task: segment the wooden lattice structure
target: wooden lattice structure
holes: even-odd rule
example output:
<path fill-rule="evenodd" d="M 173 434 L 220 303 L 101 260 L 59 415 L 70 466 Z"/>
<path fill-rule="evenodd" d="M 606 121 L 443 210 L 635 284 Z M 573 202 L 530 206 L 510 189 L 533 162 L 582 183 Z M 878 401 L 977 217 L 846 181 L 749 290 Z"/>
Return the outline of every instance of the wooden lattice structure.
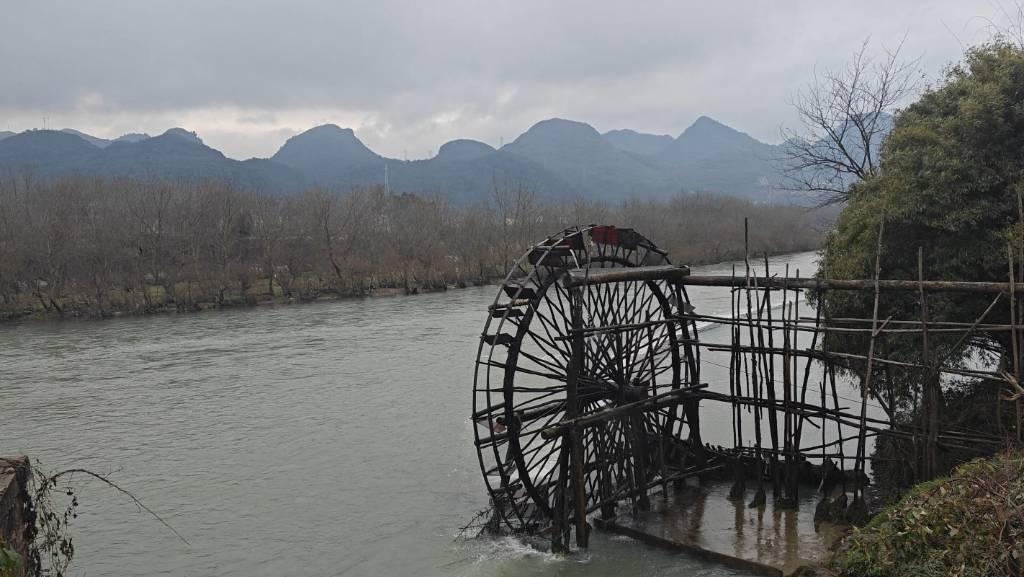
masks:
<path fill-rule="evenodd" d="M 877 367 L 892 364 L 922 369 L 922 401 L 934 403 L 939 381 L 927 375 L 958 374 L 1016 387 L 1016 372 L 949 368 L 945 359 L 928 359 L 917 365 L 880 358 L 874 343 L 888 331 L 921 334 L 926 344 L 929 332 L 1011 331 L 1016 344 L 1019 325 L 985 324 L 984 315 L 973 324 L 936 322 L 927 318 L 926 295 L 939 290 L 995 294 L 987 315 L 1005 294 L 1014 303 L 1014 284 L 878 279 L 838 281 L 771 275 L 753 276 L 750 264 L 729 276 L 691 276 L 688 267 L 671 264 L 667 254 L 635 230 L 596 225 L 570 228 L 537 244 L 515 263 L 488 312 L 476 363 L 472 420 L 481 468 L 492 501 L 492 528 L 550 537 L 554 549 L 567 550 L 573 535 L 578 546 L 587 547 L 590 515 L 612 516 L 624 501 L 639 509 L 648 508 L 650 496 L 688 479 L 723 473 L 733 478 L 733 497 L 742 500 L 748 479 L 758 486 L 750 506 L 764 505 L 766 483 L 773 488 L 777 505 L 796 506 L 800 477 L 841 478 L 844 505 L 847 485 L 852 489 L 851 515 L 862 511 L 868 439 L 879 434 L 910 440 L 919 449 L 926 473 L 936 447 L 946 444 L 988 451 L 1005 441 L 1001 438 L 940 429 L 933 418 L 909 424 L 897 422 L 870 380 Z M 815 308 L 812 316 L 800 316 L 801 293 L 834 290 L 874 291 L 876 305 L 873 319 L 827 319 Z M 919 319 L 878 319 L 877 302 L 882 291 L 917 291 L 924 305 Z M 701 315 L 688 297 L 686 286 L 726 286 L 732 296 L 729 315 Z M 729 408 L 732 446 L 708 445 L 702 440 L 701 417 L 712 402 Z M 864 354 L 829 352 L 827 334 L 841 332 L 866 335 L 870 344 Z M 727 383 L 701 381 L 701 351 L 728 357 Z M 839 394 L 836 383 L 836 368 L 863 367 L 855 398 Z M 699 338 L 700 326 L 728 326 L 731 339 L 709 343 Z"/>

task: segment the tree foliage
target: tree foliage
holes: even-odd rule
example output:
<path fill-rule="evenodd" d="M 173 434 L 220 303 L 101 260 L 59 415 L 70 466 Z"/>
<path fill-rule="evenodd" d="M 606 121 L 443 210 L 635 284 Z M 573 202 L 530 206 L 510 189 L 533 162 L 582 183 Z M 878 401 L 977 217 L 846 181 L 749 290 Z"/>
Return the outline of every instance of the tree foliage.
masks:
<path fill-rule="evenodd" d="M 1014 258 L 1019 261 L 1021 220 L 1020 198 L 1024 182 L 1024 49 L 1003 42 L 970 49 L 963 62 L 949 69 L 943 83 L 930 91 L 900 114 L 884 146 L 880 173 L 854 186 L 848 203 L 826 243 L 821 275 L 836 278 L 872 278 L 880 220 L 886 220 L 881 257 L 881 277 L 912 280 L 918 277 L 917 249 L 923 247 L 925 278 L 936 279 L 1006 282 L 1009 274 L 1009 246 L 1013 247 Z M 990 297 L 936 294 L 928 298 L 929 316 L 949 321 L 972 322 L 990 305 Z M 871 313 L 871 294 L 828 294 L 825 301 L 832 316 L 868 317 Z M 879 317 L 918 318 L 920 302 L 916 294 L 883 294 Z M 920 352 L 919 336 L 917 341 L 889 339 L 889 347 L 909 355 Z M 986 319 L 990 322 L 1008 322 L 1010 309 L 1006 305 L 994 307 Z M 1007 343 L 1004 339 L 973 343 L 1005 352 Z M 848 338 L 848 347 L 863 347 L 863 342 Z M 938 348 L 951 343 L 935 342 Z"/>

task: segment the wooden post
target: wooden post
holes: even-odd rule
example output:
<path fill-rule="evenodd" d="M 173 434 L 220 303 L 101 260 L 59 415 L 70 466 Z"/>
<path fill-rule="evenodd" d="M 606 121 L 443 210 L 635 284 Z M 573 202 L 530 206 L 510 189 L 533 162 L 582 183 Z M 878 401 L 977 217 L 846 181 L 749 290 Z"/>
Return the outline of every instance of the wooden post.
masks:
<path fill-rule="evenodd" d="M 791 373 L 791 358 L 790 353 L 791 347 L 789 329 L 785 322 L 788 313 L 791 317 L 790 303 L 788 301 L 788 290 L 783 289 L 783 306 L 781 314 L 783 337 L 783 352 L 782 356 L 783 368 L 783 415 L 784 419 L 783 438 L 783 460 L 782 483 L 783 497 L 778 503 L 784 507 L 792 507 L 796 505 L 792 500 L 790 481 L 792 475 L 793 461 L 792 432 L 792 415 L 791 382 L 793 377 Z M 788 279 L 788 264 L 785 271 Z"/>
<path fill-rule="evenodd" d="M 570 451 L 567 443 L 568 435 L 562 437 L 558 460 L 559 473 L 555 488 L 552 530 L 552 553 L 564 553 L 569 551 L 569 541 L 568 536 L 569 528 L 567 524 L 568 514 L 567 503 Z"/>
<path fill-rule="evenodd" d="M 597 456 L 599 463 L 598 469 L 599 475 L 599 488 L 601 501 L 600 510 L 602 519 L 609 520 L 614 519 L 616 512 L 616 505 L 613 497 L 611 463 L 610 465 L 611 455 L 606 445 L 608 424 L 603 422 L 597 426 L 593 435 L 597 445 Z"/>
<path fill-rule="evenodd" d="M 1019 249 L 1019 258 L 1017 262 L 1018 274 L 1017 281 L 1024 284 L 1024 194 L 1019 186 L 1017 187 L 1018 215 L 1018 236 L 1017 240 Z M 1020 325 L 1021 303 L 1013 302 L 1016 309 L 1016 314 L 1011 314 L 1010 323 L 1012 327 L 1012 334 L 1017 337 L 1019 346 L 1019 337 L 1018 326 Z M 1017 399 L 1015 405 L 1018 427 L 1018 444 L 1022 439 L 1020 430 L 1020 426 L 1022 415 L 1022 409 L 1021 400 Z M 1020 383 L 1019 361 L 1015 372 L 1014 377 L 1018 384 Z M 1011 297 L 1011 301 L 1017 300 Z"/>
<path fill-rule="evenodd" d="M 773 499 L 778 499 L 780 490 L 778 475 L 779 470 L 778 463 L 779 446 L 778 433 L 778 421 L 775 402 L 776 401 L 774 376 L 775 372 L 774 353 L 766 353 L 769 378 L 765 379 L 766 391 L 769 403 L 768 413 L 770 433 L 772 448 L 770 472 L 772 481 Z M 765 294 L 763 304 L 767 320 L 767 344 L 768 350 L 774 349 L 773 322 L 772 312 L 771 291 L 769 285 L 765 284 Z M 764 253 L 765 278 L 770 277 L 768 255 Z M 754 282 L 762 282 L 758 280 Z"/>
<path fill-rule="evenodd" d="M 1009 285 L 1010 315 L 1011 323 L 1014 327 L 1011 333 L 1014 378 L 1017 383 L 1020 383 L 1020 347 L 1018 337 L 1016 311 L 1015 276 L 1012 244 L 1008 244 Z M 1021 403 L 1019 399 L 1015 401 L 1015 424 L 1016 436 L 1018 443 L 1022 440 L 1021 422 L 1022 418 Z"/>
<path fill-rule="evenodd" d="M 880 262 L 885 221 L 883 215 L 880 221 L 876 252 L 875 271 L 874 277 L 875 285 L 874 300 L 872 318 L 872 331 L 870 338 L 865 370 L 862 382 L 860 418 L 860 423 L 855 470 L 856 477 L 853 506 L 863 507 L 862 481 L 866 454 L 866 424 L 867 400 L 869 395 L 872 377 L 875 344 L 878 332 L 878 315 L 880 291 L 878 287 L 880 275 Z"/>
<path fill-rule="evenodd" d="M 756 458 L 755 473 L 757 477 L 757 489 L 754 497 L 749 507 L 762 507 L 766 502 L 766 498 L 763 475 L 764 459 L 761 429 L 762 425 L 761 416 L 761 409 L 758 405 L 753 408 L 754 413 L 755 443 Z M 751 375 L 752 387 L 752 396 L 757 403 L 761 401 L 761 368 L 758 362 L 759 353 L 751 351 L 751 358 L 752 371 Z M 747 267 L 748 273 L 747 277 L 748 283 L 746 289 L 746 301 L 748 334 L 749 343 L 752 347 L 757 345 L 754 332 L 753 313 L 751 298 L 751 288 L 749 280 L 749 261 Z M 766 376 L 771 379 L 771 374 Z"/>
<path fill-rule="evenodd" d="M 938 384 L 937 377 L 933 371 L 925 369 L 925 379 L 922 385 L 924 389 L 923 399 L 924 403 L 924 419 L 925 444 L 923 455 L 923 473 L 926 479 L 931 479 L 936 473 L 937 461 L 936 448 L 938 425 L 938 397 L 936 393 Z M 929 367 L 928 312 L 927 292 L 923 288 L 923 246 L 918 247 L 918 279 L 920 284 L 919 295 L 921 303 L 922 335 L 922 364 Z"/>
<path fill-rule="evenodd" d="M 578 384 L 584 361 L 583 306 L 582 288 L 572 288 L 571 319 L 573 331 L 571 360 L 567 377 L 567 402 L 566 415 L 567 419 L 574 419 L 579 416 Z M 568 437 L 571 444 L 572 478 L 572 488 L 574 496 L 576 538 L 577 546 L 584 548 L 588 547 L 589 533 L 586 517 L 586 493 L 583 458 L 582 435 L 579 427 L 574 425 L 569 428 Z"/>
<path fill-rule="evenodd" d="M 668 477 L 666 447 L 666 441 L 672 439 L 674 418 L 668 418 L 661 431 L 658 431 L 658 464 L 662 483 L 662 495 L 663 499 L 667 499 L 669 494 L 668 487 Z M 655 343 L 653 326 L 647 326 L 648 357 L 647 361 L 651 368 L 651 380 L 649 385 L 650 391 L 657 392 L 656 369 L 654 345 Z M 674 408 L 671 415 L 675 415 Z"/>
<path fill-rule="evenodd" d="M 734 322 L 730 328 L 732 351 L 730 357 L 730 406 L 732 418 L 734 456 L 732 460 L 732 467 L 733 483 L 728 498 L 732 500 L 743 500 L 745 495 L 745 472 L 742 465 L 742 450 L 744 445 L 742 435 L 742 407 L 736 400 L 742 396 L 741 376 L 743 355 L 740 340 L 740 326 Z M 738 319 L 740 314 L 739 299 L 739 293 L 737 289 L 730 289 L 730 314 L 732 318 Z M 731 271 L 735 278 L 735 265 Z"/>
<path fill-rule="evenodd" d="M 807 390 L 811 371 L 812 359 L 806 357 L 805 362 L 803 379 L 800 392 L 800 404 L 803 405 L 807 402 Z M 812 334 L 812 339 L 809 350 L 816 350 L 819 332 L 817 329 L 821 326 L 822 304 L 820 301 L 816 311 L 815 325 L 814 323 L 815 330 Z M 803 426 L 806 418 L 800 418 L 797 422 L 794 445 L 798 451 L 801 447 Z M 794 489 L 794 497 L 796 497 L 798 492 L 798 480 L 795 476 L 793 481 Z M 822 408 L 825 407 L 824 396 L 822 396 Z M 824 394 L 824 378 L 822 384 L 822 395 Z M 799 319 L 799 310 L 794 318 Z M 824 435 L 824 425 L 822 431 Z"/>

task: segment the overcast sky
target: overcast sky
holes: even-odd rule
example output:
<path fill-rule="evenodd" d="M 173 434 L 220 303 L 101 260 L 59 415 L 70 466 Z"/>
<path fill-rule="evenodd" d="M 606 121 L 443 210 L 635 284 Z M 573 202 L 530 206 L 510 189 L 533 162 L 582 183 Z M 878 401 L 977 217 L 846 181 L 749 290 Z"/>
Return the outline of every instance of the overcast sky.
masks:
<path fill-rule="evenodd" d="M 818 70 L 843 63 L 868 35 L 874 47 L 894 46 L 906 35 L 905 54 L 918 58 L 933 78 L 968 45 L 988 37 L 991 21 L 1006 21 L 1002 13 L 1013 1 L 928 0 L 792 1 L 664 1 L 627 2 L 534 0 L 324 1 L 4 0 L 0 32 L 0 131 L 41 127 L 44 116 L 50 128 L 72 127 L 106 138 L 137 131 L 155 134 L 175 125 L 197 131 L 206 143 L 236 158 L 271 155 L 287 137 L 318 124 L 331 123 L 355 129 L 357 136 L 377 152 L 396 157 L 423 158 L 454 137 L 476 138 L 494 145 L 511 140 L 538 120 L 556 116 L 584 121 L 603 131 L 621 127 L 676 136 L 700 115 L 708 115 L 765 141 L 779 141 L 779 126 L 794 121 L 786 99 Z"/>

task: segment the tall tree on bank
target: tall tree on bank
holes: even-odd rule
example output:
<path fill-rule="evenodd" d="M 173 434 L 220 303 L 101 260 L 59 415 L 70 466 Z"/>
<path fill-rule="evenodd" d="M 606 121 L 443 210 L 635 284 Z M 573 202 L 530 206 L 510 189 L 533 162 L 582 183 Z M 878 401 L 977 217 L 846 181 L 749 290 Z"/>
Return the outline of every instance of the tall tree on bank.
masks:
<path fill-rule="evenodd" d="M 881 277 L 896 279 L 918 279 L 918 249 L 922 250 L 924 277 L 933 279 L 1005 282 L 1008 278 L 1010 254 L 1017 261 L 1018 283 L 1022 250 L 1024 171 L 1024 51 L 1019 45 L 997 42 L 969 50 L 961 63 L 950 68 L 940 86 L 928 91 L 899 115 L 885 145 L 879 171 L 850 188 L 847 205 L 826 242 L 820 274 L 832 278 L 871 278 L 881 220 L 885 219 L 885 234 L 881 244 Z M 1009 334 L 973 336 L 968 347 L 953 348 L 960 335 L 930 334 L 931 362 L 949 355 L 954 362 L 989 350 L 1007 367 L 1013 366 Z M 951 293 L 928 296 L 928 314 L 931 319 L 972 323 L 991 305 L 991 298 Z M 868 317 L 871 313 L 871 295 L 837 292 L 826 296 L 824 303 L 832 317 Z M 879 317 L 918 318 L 921 302 L 916 294 L 887 293 L 882 298 Z M 921 335 L 903 337 L 885 336 L 887 356 L 921 363 Z M 923 376 L 917 371 L 892 371 L 885 380 L 908 400 Z M 1010 310 L 1005 301 L 988 312 L 984 322 L 1008 323 Z M 865 350 L 865 339 L 849 337 L 832 341 L 833 346 Z M 996 387 L 990 383 L 960 383 L 964 389 L 982 390 L 993 399 Z M 992 412 L 985 412 L 985 422 L 992 423 Z"/>
<path fill-rule="evenodd" d="M 855 183 L 877 175 L 881 165 L 881 145 L 892 126 L 897 107 L 917 92 L 921 76 L 917 60 L 905 60 L 901 58 L 902 42 L 893 50 L 887 50 L 882 58 L 876 59 L 869 54 L 869 40 L 865 41 L 845 67 L 816 73 L 812 81 L 793 98 L 792 105 L 797 113 L 798 127 L 783 130 L 784 142 L 779 163 L 783 178 L 782 187 L 791 191 L 813 195 L 820 205 L 843 203 L 848 199 L 850 187 Z"/>

